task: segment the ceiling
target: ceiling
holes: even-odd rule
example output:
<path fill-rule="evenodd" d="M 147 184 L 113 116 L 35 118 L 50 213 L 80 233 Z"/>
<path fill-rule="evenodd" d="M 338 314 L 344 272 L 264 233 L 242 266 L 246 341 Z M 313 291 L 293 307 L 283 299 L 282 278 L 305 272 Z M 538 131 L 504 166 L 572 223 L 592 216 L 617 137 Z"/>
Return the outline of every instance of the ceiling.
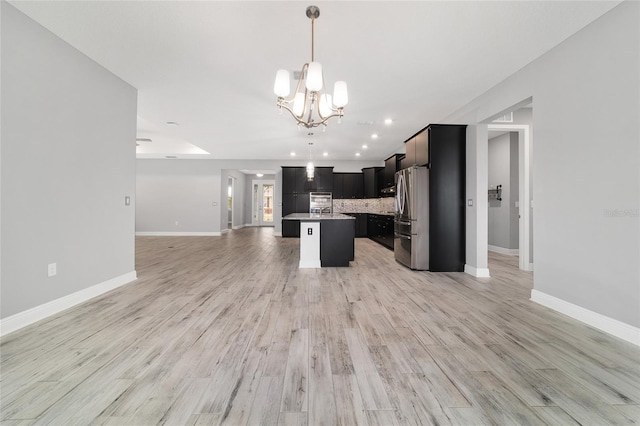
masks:
<path fill-rule="evenodd" d="M 297 70 L 310 59 L 310 20 L 304 15 L 309 2 L 233 1 L 11 1 L 10 3 L 73 46 L 138 89 L 138 137 L 152 140 L 138 142 L 138 158 L 192 158 L 285 160 L 294 152 L 306 159 L 309 154 L 308 142 L 313 141 L 312 156 L 332 160 L 382 160 L 403 147 L 402 142 L 429 123 L 437 123 L 617 5 L 620 1 L 461 1 L 359 1 L 315 2 L 321 12 L 315 31 L 315 58 L 323 65 L 325 81 L 331 88 L 335 80 L 347 80 L 350 96 L 341 125 L 332 120 L 325 132 L 317 129 L 312 137 L 299 130 L 288 113 L 279 115 L 272 87 L 277 69 Z M 387 117 L 394 121 L 389 126 L 383 123 Z"/>

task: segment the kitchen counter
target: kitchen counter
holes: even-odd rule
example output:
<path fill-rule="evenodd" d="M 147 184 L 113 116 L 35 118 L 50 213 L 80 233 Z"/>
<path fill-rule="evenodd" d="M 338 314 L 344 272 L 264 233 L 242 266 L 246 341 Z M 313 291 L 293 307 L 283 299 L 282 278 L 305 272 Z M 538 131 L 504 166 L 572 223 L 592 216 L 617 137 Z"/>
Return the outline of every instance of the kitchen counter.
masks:
<path fill-rule="evenodd" d="M 293 213 L 283 217 L 283 220 L 293 220 L 308 221 L 331 220 L 354 220 L 354 217 L 339 213 L 327 214 L 296 213 Z"/>
<path fill-rule="evenodd" d="M 300 268 L 331 267 L 348 267 L 350 261 L 354 260 L 355 217 L 338 213 L 327 214 L 294 213 L 283 217 L 283 221 L 299 226 L 300 234 Z"/>

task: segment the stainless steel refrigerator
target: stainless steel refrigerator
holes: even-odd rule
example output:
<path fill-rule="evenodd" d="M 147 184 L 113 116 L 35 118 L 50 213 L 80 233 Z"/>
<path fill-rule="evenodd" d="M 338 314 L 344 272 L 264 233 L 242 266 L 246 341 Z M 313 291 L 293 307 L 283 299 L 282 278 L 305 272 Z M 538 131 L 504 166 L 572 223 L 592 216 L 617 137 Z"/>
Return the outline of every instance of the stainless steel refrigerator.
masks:
<path fill-rule="evenodd" d="M 394 254 L 397 261 L 415 270 L 429 270 L 429 170 L 425 167 L 414 166 L 396 172 L 395 177 L 396 190 L 395 199 L 394 234 Z"/>

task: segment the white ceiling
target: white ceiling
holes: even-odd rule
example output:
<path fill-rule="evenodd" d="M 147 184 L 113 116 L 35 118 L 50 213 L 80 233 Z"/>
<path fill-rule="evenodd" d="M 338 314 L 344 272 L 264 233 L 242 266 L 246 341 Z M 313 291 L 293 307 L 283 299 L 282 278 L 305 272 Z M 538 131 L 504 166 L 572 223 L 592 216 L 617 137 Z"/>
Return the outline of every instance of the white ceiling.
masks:
<path fill-rule="evenodd" d="M 184 158 L 246 159 L 290 159 L 291 150 L 307 158 L 309 137 L 306 131 L 299 132 L 289 114 L 279 115 L 272 89 L 276 71 L 280 68 L 295 70 L 310 59 L 310 22 L 304 11 L 311 2 L 179 1 L 10 1 L 14 6 L 138 89 L 138 137 L 150 138 L 153 142 L 138 142 L 138 158 L 162 158 L 169 154 Z M 347 80 L 350 98 L 341 124 L 331 122 L 326 132 L 316 131 L 313 140 L 314 157 L 328 151 L 328 160 L 380 160 L 402 148 L 403 141 L 429 123 L 437 123 L 617 5 L 620 1 L 472 1 L 464 2 L 442 1 L 315 2 L 322 12 L 316 23 L 315 59 L 323 64 L 325 80 L 331 88 L 335 80 Z M 393 118 L 394 124 L 385 126 L 384 118 Z M 180 125 L 167 125 L 170 120 Z"/>

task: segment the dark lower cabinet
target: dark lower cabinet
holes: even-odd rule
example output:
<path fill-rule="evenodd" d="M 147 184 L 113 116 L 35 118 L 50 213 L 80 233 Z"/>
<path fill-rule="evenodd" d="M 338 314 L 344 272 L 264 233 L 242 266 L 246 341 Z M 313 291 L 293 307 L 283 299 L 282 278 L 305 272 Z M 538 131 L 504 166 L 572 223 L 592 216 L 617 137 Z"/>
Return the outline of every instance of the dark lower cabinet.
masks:
<path fill-rule="evenodd" d="M 393 250 L 394 238 L 393 232 L 394 232 L 393 216 L 387 215 L 381 215 L 369 213 L 367 223 L 367 233 L 369 238 L 381 244 L 391 250 Z"/>
<path fill-rule="evenodd" d="M 287 237 L 300 238 L 300 220 L 282 220 L 282 236 Z"/>
<path fill-rule="evenodd" d="M 322 267 L 349 267 L 349 261 L 354 261 L 354 249 L 355 221 L 350 219 L 344 220 L 320 220 L 320 258 Z"/>
<path fill-rule="evenodd" d="M 366 238 L 368 235 L 367 228 L 368 224 L 367 219 L 368 213 L 346 213 L 346 214 L 355 218 L 355 238 Z"/>

